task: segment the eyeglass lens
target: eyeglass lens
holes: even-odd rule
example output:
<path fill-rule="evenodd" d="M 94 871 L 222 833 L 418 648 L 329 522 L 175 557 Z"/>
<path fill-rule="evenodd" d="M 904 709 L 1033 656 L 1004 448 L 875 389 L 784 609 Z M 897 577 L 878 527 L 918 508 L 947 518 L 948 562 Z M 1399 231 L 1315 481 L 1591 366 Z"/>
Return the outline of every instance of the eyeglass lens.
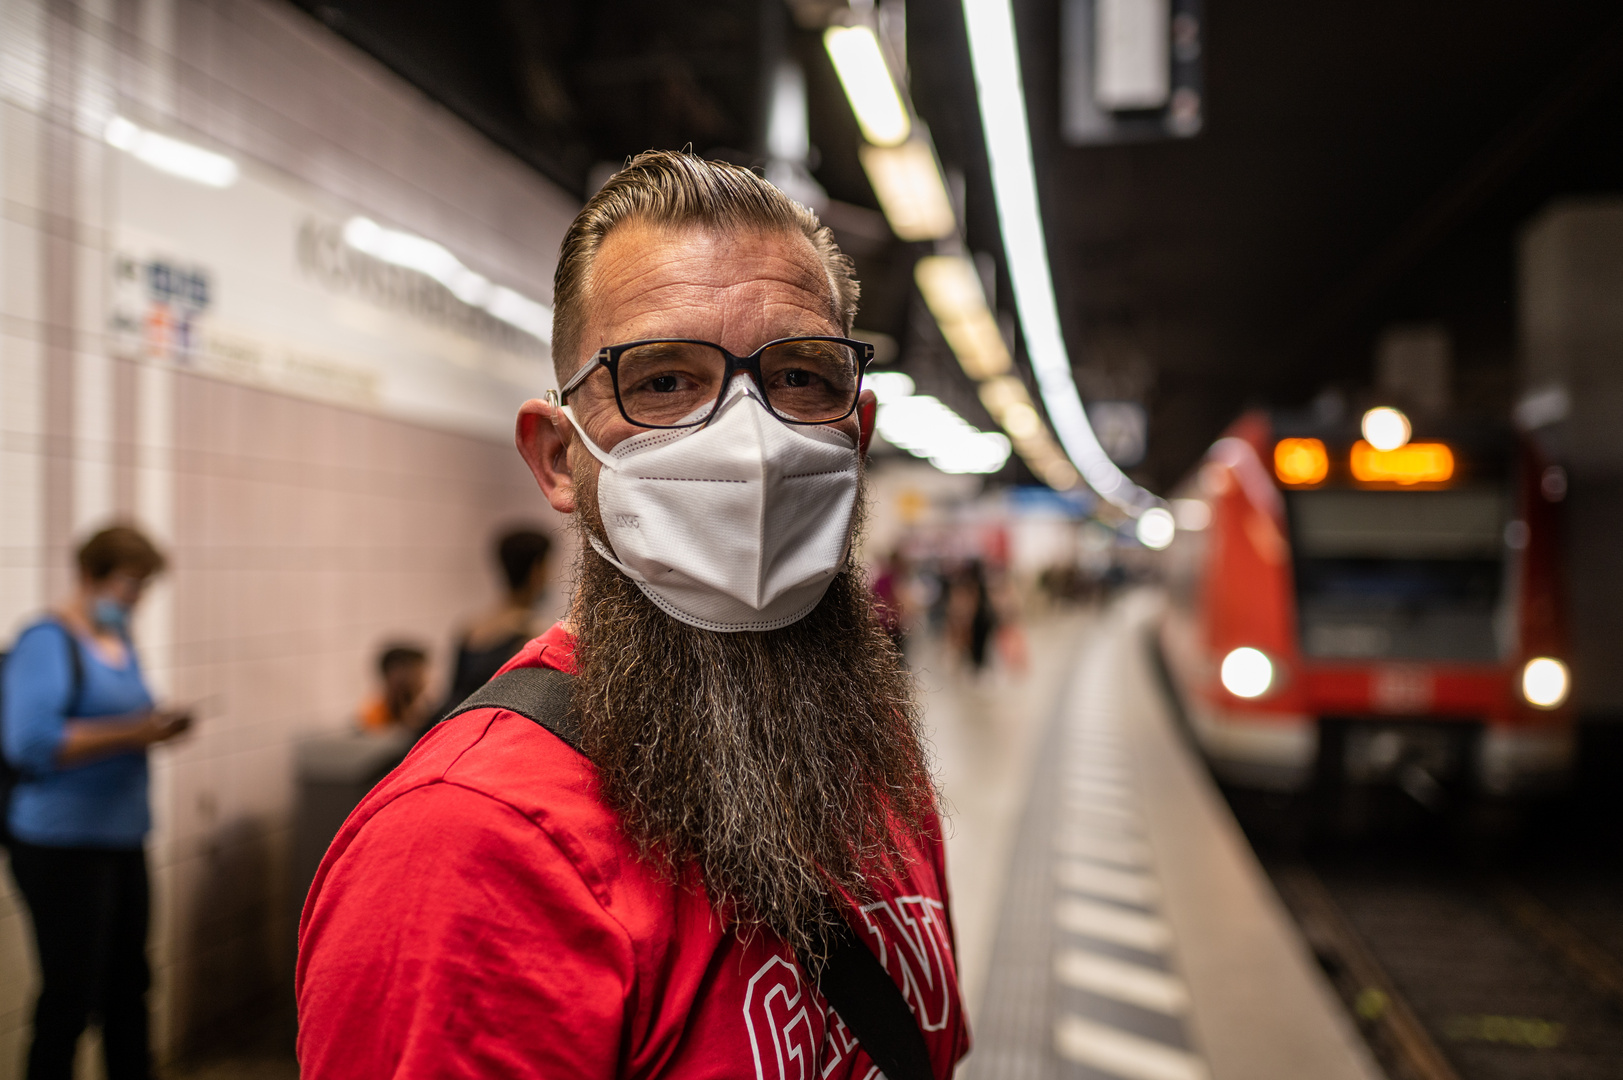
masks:
<path fill-rule="evenodd" d="M 727 356 L 712 346 L 681 342 L 658 342 L 629 348 L 619 356 L 617 376 L 618 390 L 625 413 L 634 423 L 656 426 L 675 425 L 716 400 L 724 390 Z M 860 365 L 854 349 L 832 341 L 793 340 L 767 347 L 760 356 L 761 383 L 768 405 L 782 417 L 803 422 L 820 422 L 843 418 L 855 405 Z"/>

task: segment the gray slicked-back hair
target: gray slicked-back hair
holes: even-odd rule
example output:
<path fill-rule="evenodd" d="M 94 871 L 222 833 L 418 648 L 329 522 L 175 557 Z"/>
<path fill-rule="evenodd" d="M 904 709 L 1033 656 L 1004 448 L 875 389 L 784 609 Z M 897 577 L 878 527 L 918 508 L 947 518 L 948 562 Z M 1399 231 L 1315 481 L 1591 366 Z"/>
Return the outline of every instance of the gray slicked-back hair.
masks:
<path fill-rule="evenodd" d="M 648 151 L 634 157 L 589 200 L 570 226 L 563 241 L 555 275 L 552 355 L 560 385 L 584 359 L 578 356 L 589 272 L 604 238 L 618 225 L 633 220 L 656 226 L 694 225 L 719 229 L 783 230 L 804 235 L 813 245 L 829 279 L 835 321 L 849 334 L 854 323 L 860 291 L 851 260 L 840 251 L 831 233 L 811 211 L 788 198 L 781 190 L 746 168 L 682 152 Z"/>

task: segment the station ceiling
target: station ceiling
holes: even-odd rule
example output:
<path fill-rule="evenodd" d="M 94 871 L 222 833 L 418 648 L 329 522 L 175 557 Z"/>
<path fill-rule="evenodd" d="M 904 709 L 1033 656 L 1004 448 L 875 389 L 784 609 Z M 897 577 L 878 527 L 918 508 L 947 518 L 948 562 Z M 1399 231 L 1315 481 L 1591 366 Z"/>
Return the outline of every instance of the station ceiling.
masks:
<path fill-rule="evenodd" d="M 1442 321 L 1453 339 L 1457 408 L 1503 418 L 1515 394 L 1515 249 L 1520 226 L 1553 199 L 1623 193 L 1623 10 L 1609 0 L 1454 0 L 1425 4 L 1387 0 L 1205 0 L 1205 127 L 1195 138 L 1079 148 L 1060 139 L 1060 0 L 1014 0 L 1044 213 L 1067 339 L 1084 399 L 1135 399 L 1149 407 L 1149 456 L 1134 474 L 1160 491 L 1173 484 L 1242 408 L 1301 405 L 1329 386 L 1357 401 L 1370 384 L 1375 336 L 1392 322 Z M 860 326 L 901 341 L 901 366 L 976 424 L 991 426 L 911 288 L 911 261 L 925 249 L 890 239 L 856 157 L 857 129 L 820 44 L 820 27 L 836 0 L 466 0 L 454 5 L 427 0 L 296 0 L 298 6 L 355 42 L 554 181 L 583 195 L 608 166 L 648 147 L 683 147 L 746 164 L 762 160 L 766 76 L 780 55 L 800 58 L 808 81 L 814 176 L 834 200 L 825 216 L 857 261 L 865 292 Z M 976 251 L 1001 252 L 959 0 L 913 1 L 906 11 L 911 93 L 947 167 L 964 175 L 968 241 Z M 1000 306 L 1009 308 L 1006 273 L 998 273 Z"/>

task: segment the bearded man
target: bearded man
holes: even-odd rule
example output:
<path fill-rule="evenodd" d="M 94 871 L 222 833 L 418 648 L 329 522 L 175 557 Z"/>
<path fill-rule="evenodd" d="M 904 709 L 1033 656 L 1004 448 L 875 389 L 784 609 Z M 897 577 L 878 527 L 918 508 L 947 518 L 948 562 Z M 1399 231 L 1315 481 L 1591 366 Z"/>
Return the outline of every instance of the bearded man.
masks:
<path fill-rule="evenodd" d="M 440 723 L 348 819 L 320 869 L 303 912 L 298 976 L 299 1054 L 305 1080 L 345 1077 L 750 1078 L 757 1080 L 872 1080 L 877 1074 L 860 1006 L 831 1007 L 834 941 L 854 942 L 919 1047 L 920 1075 L 947 1078 L 969 1045 L 953 960 L 940 827 L 909 681 L 850 558 L 876 401 L 859 383 L 870 347 L 849 339 L 859 290 L 849 263 L 814 216 L 746 169 L 654 151 L 634 159 L 588 203 L 564 238 L 555 284 L 554 352 L 561 392 L 522 406 L 516 443 L 552 507 L 573 517 L 584 540 L 571 612 L 506 666 L 568 673 L 568 742 L 540 721 L 501 707 L 473 707 Z"/>

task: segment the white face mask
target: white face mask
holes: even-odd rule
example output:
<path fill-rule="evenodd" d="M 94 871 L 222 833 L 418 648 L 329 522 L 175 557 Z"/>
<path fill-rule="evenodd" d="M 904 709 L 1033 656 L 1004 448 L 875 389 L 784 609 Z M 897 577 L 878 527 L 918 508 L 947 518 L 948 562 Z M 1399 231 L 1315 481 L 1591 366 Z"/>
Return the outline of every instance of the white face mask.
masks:
<path fill-rule="evenodd" d="M 612 551 L 593 534 L 588 537 L 597 553 L 628 576 L 657 605 L 680 622 L 715 631 L 767 630 L 795 623 L 814 608 L 846 561 L 858 486 L 859 455 L 853 438 L 830 426 L 785 424 L 766 411 L 749 376 L 736 376 L 716 416 L 703 427 L 650 431 L 627 438 L 605 453 L 584 432 L 569 407 L 563 408 L 587 449 L 601 462 L 597 500 Z"/>

